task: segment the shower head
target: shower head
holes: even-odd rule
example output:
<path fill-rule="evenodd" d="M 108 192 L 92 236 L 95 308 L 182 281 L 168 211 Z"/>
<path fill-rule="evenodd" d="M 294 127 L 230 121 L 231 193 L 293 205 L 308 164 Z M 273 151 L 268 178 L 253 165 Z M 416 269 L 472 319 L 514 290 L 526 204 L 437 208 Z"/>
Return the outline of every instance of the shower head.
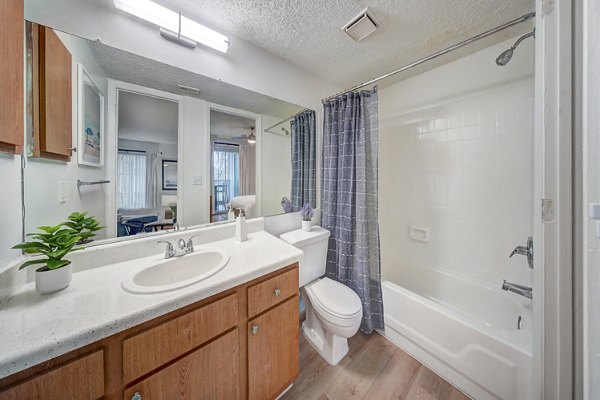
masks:
<path fill-rule="evenodd" d="M 496 64 L 499 66 L 505 66 L 511 59 L 514 53 L 514 49 L 512 47 L 502 52 L 496 59 Z"/>
<path fill-rule="evenodd" d="M 535 37 L 535 28 L 533 31 L 526 34 L 521 37 L 508 49 L 502 52 L 496 59 L 496 64 L 499 66 L 504 66 L 508 64 L 512 57 L 517 46 L 524 40 L 529 37 Z"/>

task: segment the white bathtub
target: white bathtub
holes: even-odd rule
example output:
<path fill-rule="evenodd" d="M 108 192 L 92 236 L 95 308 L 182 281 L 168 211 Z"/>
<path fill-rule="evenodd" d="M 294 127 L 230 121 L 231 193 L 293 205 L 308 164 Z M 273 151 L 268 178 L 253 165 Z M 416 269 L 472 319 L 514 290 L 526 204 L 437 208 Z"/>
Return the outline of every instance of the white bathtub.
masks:
<path fill-rule="evenodd" d="M 530 398 L 531 378 L 531 310 L 509 294 L 498 289 L 481 286 L 443 271 L 423 268 L 416 277 L 403 281 L 401 287 L 389 281 L 382 282 L 385 318 L 385 336 L 418 360 L 471 397 L 478 400 L 493 399 L 517 400 Z M 517 328 L 521 316 L 521 329 Z"/>

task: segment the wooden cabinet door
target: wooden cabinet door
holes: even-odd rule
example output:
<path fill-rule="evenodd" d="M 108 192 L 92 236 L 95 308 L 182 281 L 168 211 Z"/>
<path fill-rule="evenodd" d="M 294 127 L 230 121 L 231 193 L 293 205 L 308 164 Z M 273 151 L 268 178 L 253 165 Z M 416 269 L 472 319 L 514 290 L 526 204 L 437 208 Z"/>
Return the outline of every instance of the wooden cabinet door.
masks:
<path fill-rule="evenodd" d="M 296 379 L 299 373 L 299 347 L 298 336 L 299 330 L 298 297 L 297 295 L 273 309 L 248 322 L 248 368 L 249 400 L 263 400 L 275 398 L 279 394 Z"/>
<path fill-rule="evenodd" d="M 104 350 L 98 350 L 91 354 L 67 363 L 24 382 L 5 391 L 0 392 L 0 400 L 48 400 L 52 399 L 75 400 L 94 400 L 102 398 L 105 394 L 104 363 Z"/>
<path fill-rule="evenodd" d="M 239 351 L 238 330 L 234 330 L 158 371 L 124 391 L 124 400 L 131 400 L 138 392 L 143 400 L 160 400 L 171 399 L 202 400 L 223 399 L 232 400 L 239 399 Z"/>
<path fill-rule="evenodd" d="M 70 162 L 72 145 L 72 117 L 73 113 L 72 100 L 72 60 L 71 55 L 56 33 L 51 28 L 40 25 L 34 25 L 34 49 L 38 50 L 37 58 L 34 54 L 34 87 L 34 100 L 39 108 L 39 112 L 34 112 L 34 128 L 35 132 L 34 155 L 40 157 L 53 158 Z"/>
<path fill-rule="evenodd" d="M 0 59 L 0 92 L 2 96 L 0 111 L 0 151 L 15 153 L 19 153 L 23 144 L 24 122 L 24 9 L 23 0 L 2 0 L 0 4 Z"/>

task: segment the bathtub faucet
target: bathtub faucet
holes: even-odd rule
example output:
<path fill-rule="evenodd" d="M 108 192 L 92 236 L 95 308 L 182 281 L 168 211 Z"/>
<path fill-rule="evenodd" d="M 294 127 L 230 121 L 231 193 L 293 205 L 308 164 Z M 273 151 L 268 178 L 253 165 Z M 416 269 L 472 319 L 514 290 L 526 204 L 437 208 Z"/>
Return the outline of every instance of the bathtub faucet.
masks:
<path fill-rule="evenodd" d="M 508 282 L 505 280 L 503 280 L 502 289 L 506 291 L 510 291 L 517 294 L 525 297 L 529 299 L 532 299 L 532 288 L 530 287 L 525 286 Z"/>

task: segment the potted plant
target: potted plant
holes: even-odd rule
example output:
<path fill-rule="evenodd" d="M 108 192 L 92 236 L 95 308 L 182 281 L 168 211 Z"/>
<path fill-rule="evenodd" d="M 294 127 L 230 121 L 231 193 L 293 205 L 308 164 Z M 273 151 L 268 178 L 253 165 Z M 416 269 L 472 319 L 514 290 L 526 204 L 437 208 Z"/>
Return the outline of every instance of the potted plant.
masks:
<path fill-rule="evenodd" d="M 64 289 L 70 284 L 72 277 L 72 268 L 71 261 L 64 259 L 70 252 L 82 249 L 76 245 L 89 242 L 96 232 L 104 228 L 100 226 L 98 221 L 92 217 L 87 217 L 87 212 L 75 212 L 70 215 L 67 221 L 54 226 L 43 226 L 36 228 L 40 231 L 26 234 L 34 240 L 16 245 L 12 248 L 23 250 L 25 254 L 42 256 L 28 261 L 21 265 L 20 269 L 37 264 L 44 264 L 35 271 L 35 280 L 36 290 L 41 294 L 48 294 L 57 292 Z"/>
<path fill-rule="evenodd" d="M 302 220 L 302 229 L 305 231 L 310 231 L 312 228 L 312 218 L 314 214 L 314 210 L 311 206 L 309 202 L 306 202 L 300 211 Z"/>
<path fill-rule="evenodd" d="M 173 216 L 173 221 L 174 223 L 177 222 L 177 202 L 172 202 L 167 206 L 171 209 Z"/>
<path fill-rule="evenodd" d="M 86 244 L 91 242 L 93 237 L 95 237 L 97 232 L 106 227 L 104 226 L 100 226 L 100 222 L 93 217 L 88 217 L 86 212 L 74 212 L 69 215 L 68 220 L 64 225 L 74 230 L 81 239 L 77 244 Z"/>

